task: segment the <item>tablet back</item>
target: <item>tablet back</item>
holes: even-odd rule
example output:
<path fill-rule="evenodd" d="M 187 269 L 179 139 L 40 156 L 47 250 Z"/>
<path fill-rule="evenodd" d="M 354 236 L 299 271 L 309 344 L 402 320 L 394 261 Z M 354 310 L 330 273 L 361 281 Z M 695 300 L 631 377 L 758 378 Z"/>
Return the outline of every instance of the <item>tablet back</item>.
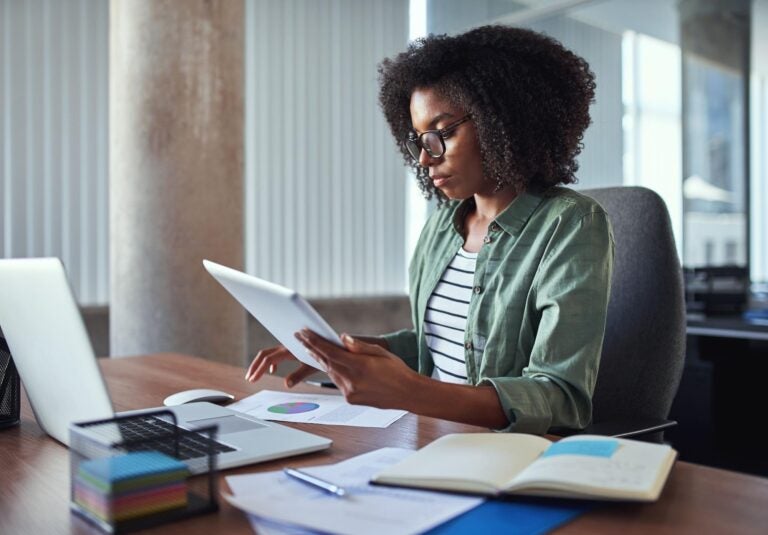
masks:
<path fill-rule="evenodd" d="M 332 327 L 296 292 L 287 288 L 208 260 L 202 260 L 206 270 L 238 301 L 283 345 L 300 361 L 324 371 L 322 365 L 311 356 L 303 345 L 295 338 L 294 334 L 304 328 L 308 328 L 335 344 L 342 346 L 342 342 Z"/>

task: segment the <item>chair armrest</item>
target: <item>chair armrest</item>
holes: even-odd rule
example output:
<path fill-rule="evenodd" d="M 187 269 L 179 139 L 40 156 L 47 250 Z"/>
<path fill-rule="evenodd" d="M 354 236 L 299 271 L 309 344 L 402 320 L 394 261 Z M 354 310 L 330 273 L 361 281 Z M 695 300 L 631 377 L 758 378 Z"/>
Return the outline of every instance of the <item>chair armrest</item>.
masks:
<path fill-rule="evenodd" d="M 564 437 L 573 435 L 584 434 L 601 435 L 619 438 L 634 438 L 657 433 L 677 425 L 676 421 L 663 419 L 637 418 L 639 419 L 613 420 L 594 423 L 581 430 L 558 428 L 551 429 L 549 433 Z"/>

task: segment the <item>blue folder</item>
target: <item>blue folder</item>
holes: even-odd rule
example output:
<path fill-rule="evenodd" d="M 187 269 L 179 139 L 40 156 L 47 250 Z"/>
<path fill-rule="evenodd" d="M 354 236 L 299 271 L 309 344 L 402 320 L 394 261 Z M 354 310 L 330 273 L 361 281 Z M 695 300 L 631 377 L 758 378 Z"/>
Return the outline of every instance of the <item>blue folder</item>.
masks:
<path fill-rule="evenodd" d="M 479 506 L 460 516 L 428 532 L 431 535 L 451 535 L 484 533 L 483 535 L 501 534 L 510 535 L 528 535 L 548 533 L 563 524 L 592 509 L 594 505 L 590 503 L 525 503 L 497 500 L 488 500 Z"/>

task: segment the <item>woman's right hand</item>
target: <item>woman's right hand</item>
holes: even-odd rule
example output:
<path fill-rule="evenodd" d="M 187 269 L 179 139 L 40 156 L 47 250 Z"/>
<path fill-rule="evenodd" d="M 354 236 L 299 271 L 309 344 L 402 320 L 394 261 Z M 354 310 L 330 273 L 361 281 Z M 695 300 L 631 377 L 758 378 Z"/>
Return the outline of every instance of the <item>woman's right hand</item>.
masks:
<path fill-rule="evenodd" d="M 266 373 L 273 374 L 279 362 L 291 360 L 299 360 L 284 347 L 282 345 L 262 350 L 255 356 L 246 373 L 245 378 L 249 383 L 254 383 Z M 285 385 L 290 388 L 307 377 L 318 371 L 312 367 L 302 363 L 300 366 L 285 378 Z"/>

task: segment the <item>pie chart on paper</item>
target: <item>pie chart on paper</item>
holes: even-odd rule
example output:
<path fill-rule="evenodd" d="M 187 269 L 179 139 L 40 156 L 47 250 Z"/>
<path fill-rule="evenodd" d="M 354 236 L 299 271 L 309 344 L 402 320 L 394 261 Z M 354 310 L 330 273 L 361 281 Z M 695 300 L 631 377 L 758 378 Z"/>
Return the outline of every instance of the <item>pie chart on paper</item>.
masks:
<path fill-rule="evenodd" d="M 308 412 L 318 409 L 320 405 L 316 403 L 306 402 L 287 402 L 274 405 L 267 408 L 268 412 L 279 414 L 296 414 Z"/>

